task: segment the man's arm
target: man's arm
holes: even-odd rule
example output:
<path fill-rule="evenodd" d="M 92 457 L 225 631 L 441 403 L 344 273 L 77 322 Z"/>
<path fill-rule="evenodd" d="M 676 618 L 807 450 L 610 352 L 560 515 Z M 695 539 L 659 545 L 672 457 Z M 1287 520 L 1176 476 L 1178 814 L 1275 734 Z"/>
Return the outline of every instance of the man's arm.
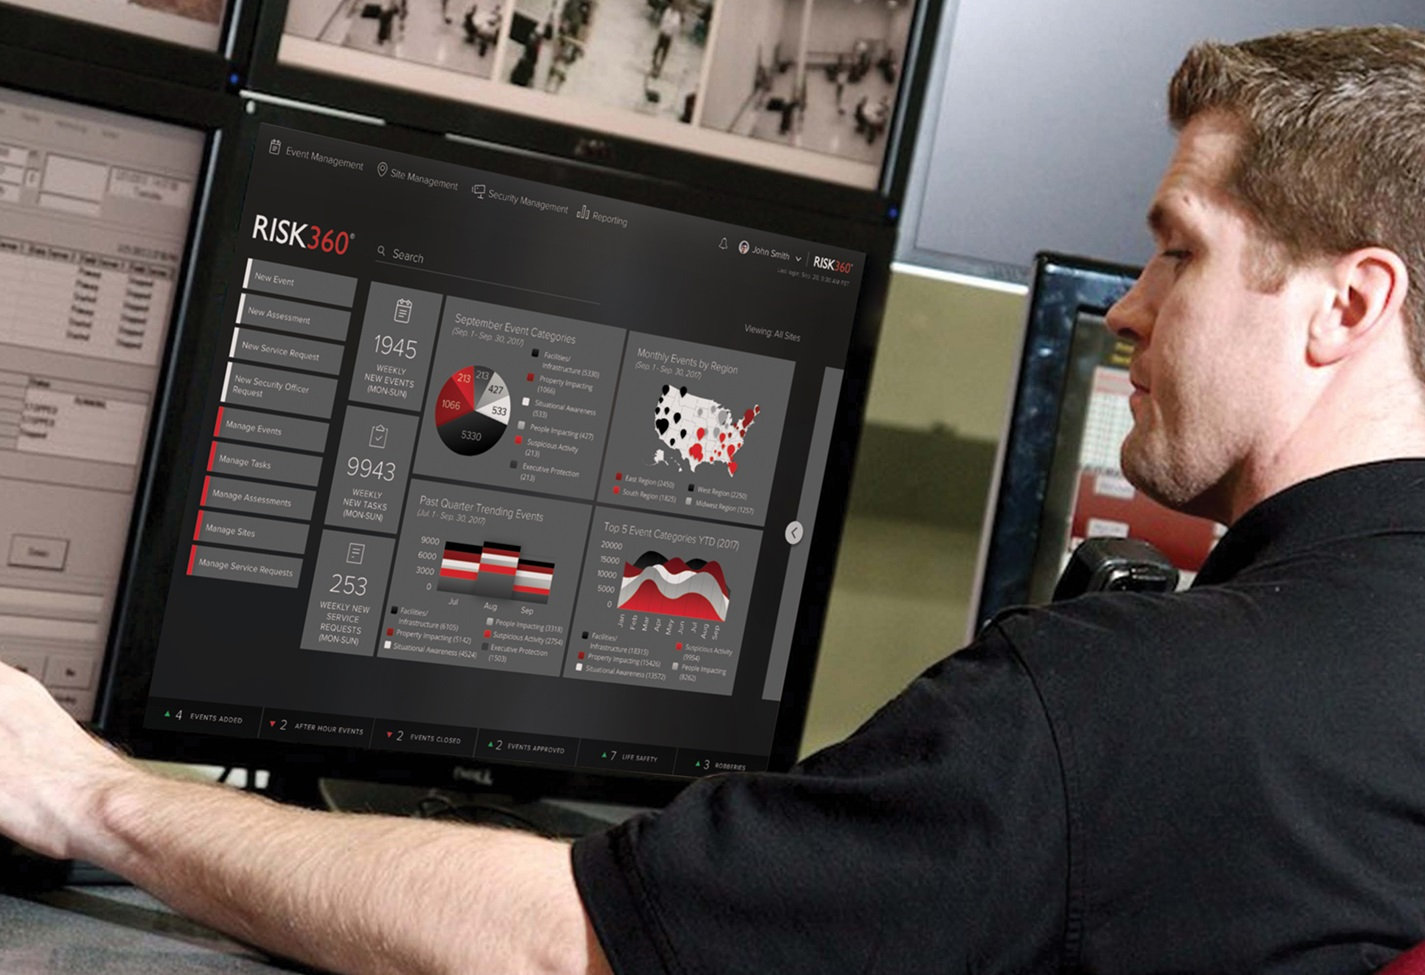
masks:
<path fill-rule="evenodd" d="M 0 831 L 48 856 L 85 858 L 131 879 L 185 914 L 280 954 L 341 972 L 608 973 L 574 883 L 568 849 L 564 844 L 515 832 L 383 817 L 338 815 L 288 808 L 225 788 L 164 780 L 143 772 L 97 743 L 63 713 L 36 681 L 0 664 Z"/>

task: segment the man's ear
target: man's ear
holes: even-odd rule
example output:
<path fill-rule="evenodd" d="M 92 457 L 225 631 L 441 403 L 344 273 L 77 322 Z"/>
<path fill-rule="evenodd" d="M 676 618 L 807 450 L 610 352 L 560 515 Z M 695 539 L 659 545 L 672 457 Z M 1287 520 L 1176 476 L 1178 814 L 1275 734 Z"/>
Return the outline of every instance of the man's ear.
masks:
<path fill-rule="evenodd" d="M 1327 271 L 1332 289 L 1330 306 L 1312 320 L 1308 342 L 1308 354 L 1313 364 L 1328 365 L 1347 357 L 1385 331 L 1381 326 L 1399 318 L 1408 288 L 1408 273 L 1405 263 L 1395 252 L 1383 247 L 1368 247 L 1353 251 L 1331 262 Z"/>

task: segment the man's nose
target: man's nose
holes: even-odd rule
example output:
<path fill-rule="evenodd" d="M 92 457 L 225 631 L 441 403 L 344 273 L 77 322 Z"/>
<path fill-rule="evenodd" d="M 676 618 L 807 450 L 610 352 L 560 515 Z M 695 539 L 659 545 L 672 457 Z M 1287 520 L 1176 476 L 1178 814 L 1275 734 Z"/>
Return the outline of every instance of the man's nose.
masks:
<path fill-rule="evenodd" d="M 1135 343 L 1144 340 L 1152 326 L 1152 310 L 1144 292 L 1141 277 L 1122 297 L 1111 306 L 1105 317 L 1105 324 L 1109 332 L 1121 339 Z"/>

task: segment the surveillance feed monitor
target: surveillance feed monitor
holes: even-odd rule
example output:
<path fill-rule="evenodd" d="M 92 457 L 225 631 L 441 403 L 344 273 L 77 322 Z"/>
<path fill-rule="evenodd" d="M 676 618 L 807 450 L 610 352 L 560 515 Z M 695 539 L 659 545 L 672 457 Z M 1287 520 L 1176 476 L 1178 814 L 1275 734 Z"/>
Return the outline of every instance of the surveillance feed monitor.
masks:
<path fill-rule="evenodd" d="M 205 139 L 203 133 L 0 88 L 0 325 L 0 569 L 0 658 L 40 679 L 63 706 L 78 719 L 90 718 L 179 278 Z"/>
<path fill-rule="evenodd" d="M 863 253 L 261 122 L 220 320 L 203 325 L 218 336 L 199 399 L 178 404 L 202 433 L 191 466 L 144 723 L 147 728 L 599 771 L 678 776 L 766 767 L 773 743 L 863 275 Z"/>
<path fill-rule="evenodd" d="M 804 176 L 869 189 L 878 185 L 911 34 L 914 0 L 382 0 L 289 0 L 277 58 L 284 65 L 366 80 L 380 76 L 383 84 Z"/>
<path fill-rule="evenodd" d="M 214 51 L 219 47 L 222 24 L 228 4 L 226 0 L 3 0 L 8 4 L 62 16 L 86 23 L 121 30 L 187 46 Z"/>

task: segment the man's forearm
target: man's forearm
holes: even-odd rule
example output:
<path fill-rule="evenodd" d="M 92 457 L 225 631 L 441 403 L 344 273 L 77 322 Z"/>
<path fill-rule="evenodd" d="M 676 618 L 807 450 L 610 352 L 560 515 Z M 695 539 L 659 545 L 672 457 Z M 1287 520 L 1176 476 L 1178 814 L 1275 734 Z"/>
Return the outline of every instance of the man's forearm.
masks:
<path fill-rule="evenodd" d="M 393 818 L 328 814 L 289 808 L 219 787 L 165 781 L 133 769 L 114 773 L 93 798 L 92 825 L 74 852 L 132 879 L 181 911 L 273 951 L 341 972 L 567 972 L 607 972 L 574 886 L 566 845 L 515 832 Z"/>

